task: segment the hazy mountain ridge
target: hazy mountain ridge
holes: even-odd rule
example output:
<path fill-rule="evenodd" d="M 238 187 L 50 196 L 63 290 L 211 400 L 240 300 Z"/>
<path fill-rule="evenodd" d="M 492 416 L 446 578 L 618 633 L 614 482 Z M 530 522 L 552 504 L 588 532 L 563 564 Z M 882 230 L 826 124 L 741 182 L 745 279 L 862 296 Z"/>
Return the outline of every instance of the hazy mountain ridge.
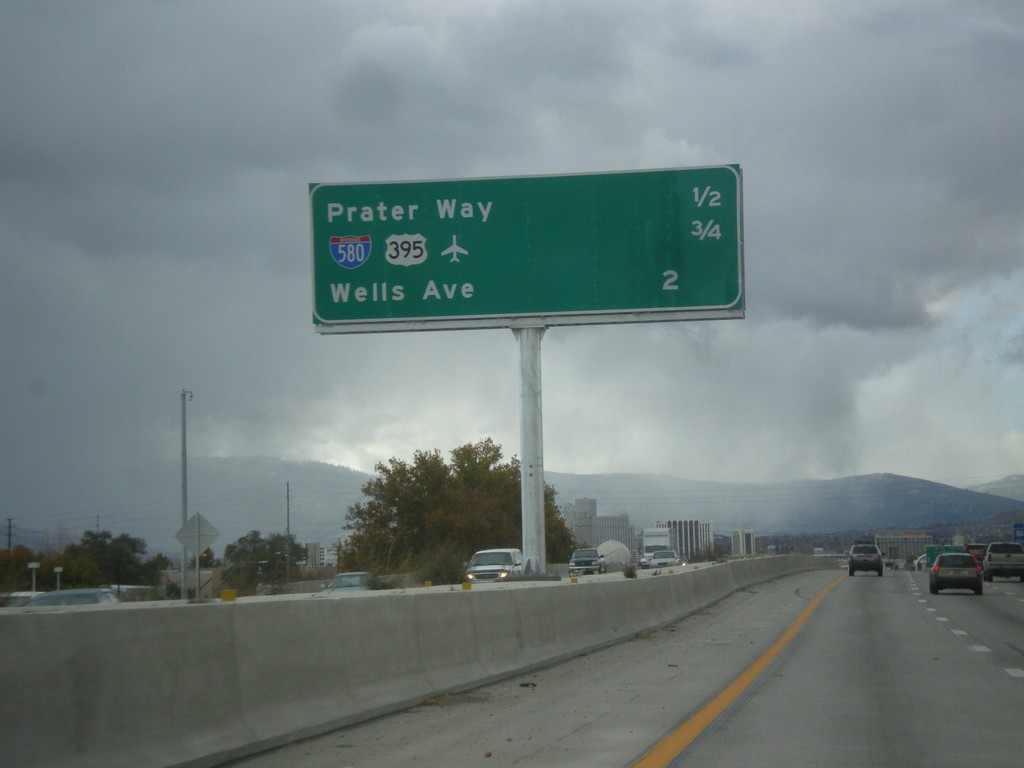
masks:
<path fill-rule="evenodd" d="M 863 475 L 827 480 L 740 484 L 688 480 L 665 474 L 630 473 L 583 475 L 548 471 L 545 480 L 555 488 L 560 507 L 584 497 L 596 498 L 598 515 L 629 514 L 632 525 L 640 528 L 653 521 L 692 519 L 712 522 L 718 534 L 737 528 L 753 528 L 758 535 L 911 528 L 966 523 L 1024 509 L 1024 475 L 1016 475 L 969 489 L 890 474 Z M 286 461 L 267 458 L 193 458 L 188 463 L 189 514 L 200 513 L 221 533 L 212 547 L 217 551 L 251 531 L 280 532 L 288 526 L 300 542 L 333 542 L 342 537 L 345 516 L 350 506 L 365 499 L 361 487 L 374 476 L 344 467 L 315 462 Z M 102 504 L 87 502 L 98 509 L 99 529 L 145 538 L 150 552 L 179 552 L 181 547 L 174 537 L 181 524 L 181 475 L 179 463 L 165 462 L 134 468 L 119 483 Z M 27 525 L 15 530 L 14 542 L 39 548 L 40 534 Z M 96 527 L 92 513 L 80 514 L 81 528 Z M 81 531 L 68 528 L 68 534 L 77 538 Z"/>
<path fill-rule="evenodd" d="M 759 533 L 822 533 L 846 530 L 869 530 L 904 527 L 909 528 L 974 521 L 1024 508 L 1024 482 L 1020 486 L 1021 498 L 1009 498 L 920 479 L 888 474 L 863 475 L 827 480 L 810 480 L 774 483 L 732 484 L 683 480 L 666 475 L 566 475 L 547 473 L 547 481 L 556 488 L 560 505 L 585 497 L 596 498 L 598 515 L 629 514 L 632 522 L 639 527 L 654 520 L 691 519 L 713 522 L 718 533 L 737 528 L 752 528 Z M 1008 484 L 997 486 L 1007 491 L 1017 486 Z"/>
<path fill-rule="evenodd" d="M 1017 474 L 1004 477 L 998 480 L 975 486 L 970 486 L 968 490 L 1024 501 L 1024 475 Z"/>

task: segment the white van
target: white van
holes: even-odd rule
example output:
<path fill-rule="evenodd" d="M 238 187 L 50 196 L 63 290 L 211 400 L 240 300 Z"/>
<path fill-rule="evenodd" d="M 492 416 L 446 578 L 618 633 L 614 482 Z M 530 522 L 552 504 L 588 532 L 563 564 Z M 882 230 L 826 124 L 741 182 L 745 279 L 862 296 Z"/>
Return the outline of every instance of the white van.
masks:
<path fill-rule="evenodd" d="M 467 581 L 488 582 L 499 582 L 506 581 L 513 576 L 520 576 L 524 574 L 524 557 L 521 550 L 512 548 L 500 548 L 477 551 L 473 556 L 469 563 L 465 577 Z"/>

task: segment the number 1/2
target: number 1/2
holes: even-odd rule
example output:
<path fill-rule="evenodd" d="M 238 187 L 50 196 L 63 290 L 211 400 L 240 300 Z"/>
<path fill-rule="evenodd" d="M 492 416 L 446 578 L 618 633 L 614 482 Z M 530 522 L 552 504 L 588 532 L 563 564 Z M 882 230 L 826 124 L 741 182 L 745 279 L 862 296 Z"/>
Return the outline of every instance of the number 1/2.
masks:
<path fill-rule="evenodd" d="M 705 204 L 710 207 L 717 207 L 721 206 L 721 194 L 718 190 L 713 190 L 709 187 L 699 188 L 701 187 L 693 187 L 694 201 L 698 208 L 703 207 Z"/>

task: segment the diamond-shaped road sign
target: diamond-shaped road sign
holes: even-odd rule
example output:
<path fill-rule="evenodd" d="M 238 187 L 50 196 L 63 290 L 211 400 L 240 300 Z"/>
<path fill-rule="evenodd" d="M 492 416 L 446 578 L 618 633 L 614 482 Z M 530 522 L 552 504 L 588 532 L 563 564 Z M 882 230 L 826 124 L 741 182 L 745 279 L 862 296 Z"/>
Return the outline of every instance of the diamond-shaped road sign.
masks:
<path fill-rule="evenodd" d="M 176 538 L 193 554 L 198 556 L 208 548 L 219 535 L 219 531 L 207 520 L 200 514 L 196 513 L 186 523 L 176 534 Z"/>

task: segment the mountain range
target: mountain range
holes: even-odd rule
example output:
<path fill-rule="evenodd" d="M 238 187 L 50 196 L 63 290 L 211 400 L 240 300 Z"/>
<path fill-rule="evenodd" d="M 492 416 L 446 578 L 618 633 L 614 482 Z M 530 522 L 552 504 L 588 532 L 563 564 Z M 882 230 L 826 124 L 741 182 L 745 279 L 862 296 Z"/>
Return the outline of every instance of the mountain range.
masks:
<path fill-rule="evenodd" d="M 753 529 L 758 536 L 858 531 L 968 524 L 1002 515 L 1024 519 L 1024 475 L 1015 475 L 968 489 L 892 474 L 872 474 L 825 480 L 741 484 L 688 480 L 665 474 L 571 474 L 548 471 L 545 479 L 556 491 L 559 507 L 583 498 L 596 499 L 598 516 L 626 514 L 638 529 L 654 521 L 694 519 L 712 523 L 716 533 L 726 533 L 736 528 Z M 266 534 L 290 530 L 300 542 L 333 542 L 343 537 L 345 514 L 351 505 L 363 500 L 362 487 L 373 475 L 326 463 L 285 461 L 267 458 L 193 458 L 187 466 L 188 515 L 199 513 L 220 532 L 212 547 L 217 552 L 254 529 Z M 175 535 L 181 526 L 181 470 L 175 461 L 134 467 L 108 495 L 84 499 L 78 529 L 69 523 L 61 533 L 14 526 L 14 541 L 36 549 L 80 535 L 80 530 L 96 528 L 146 539 L 149 553 L 181 551 Z"/>
<path fill-rule="evenodd" d="M 761 534 L 823 533 L 841 531 L 865 531 L 896 528 L 923 528 L 931 525 L 970 523 L 1021 509 L 1024 520 L 1024 476 L 1013 476 L 975 488 L 961 488 L 916 478 L 887 474 L 871 474 L 824 480 L 739 484 L 684 480 L 668 475 L 563 475 L 548 472 L 545 479 L 558 490 L 561 504 L 582 497 L 597 498 L 598 515 L 628 513 L 636 525 L 653 520 L 690 519 L 713 522 L 716 532 L 722 533 L 737 528 L 750 528 Z"/>

